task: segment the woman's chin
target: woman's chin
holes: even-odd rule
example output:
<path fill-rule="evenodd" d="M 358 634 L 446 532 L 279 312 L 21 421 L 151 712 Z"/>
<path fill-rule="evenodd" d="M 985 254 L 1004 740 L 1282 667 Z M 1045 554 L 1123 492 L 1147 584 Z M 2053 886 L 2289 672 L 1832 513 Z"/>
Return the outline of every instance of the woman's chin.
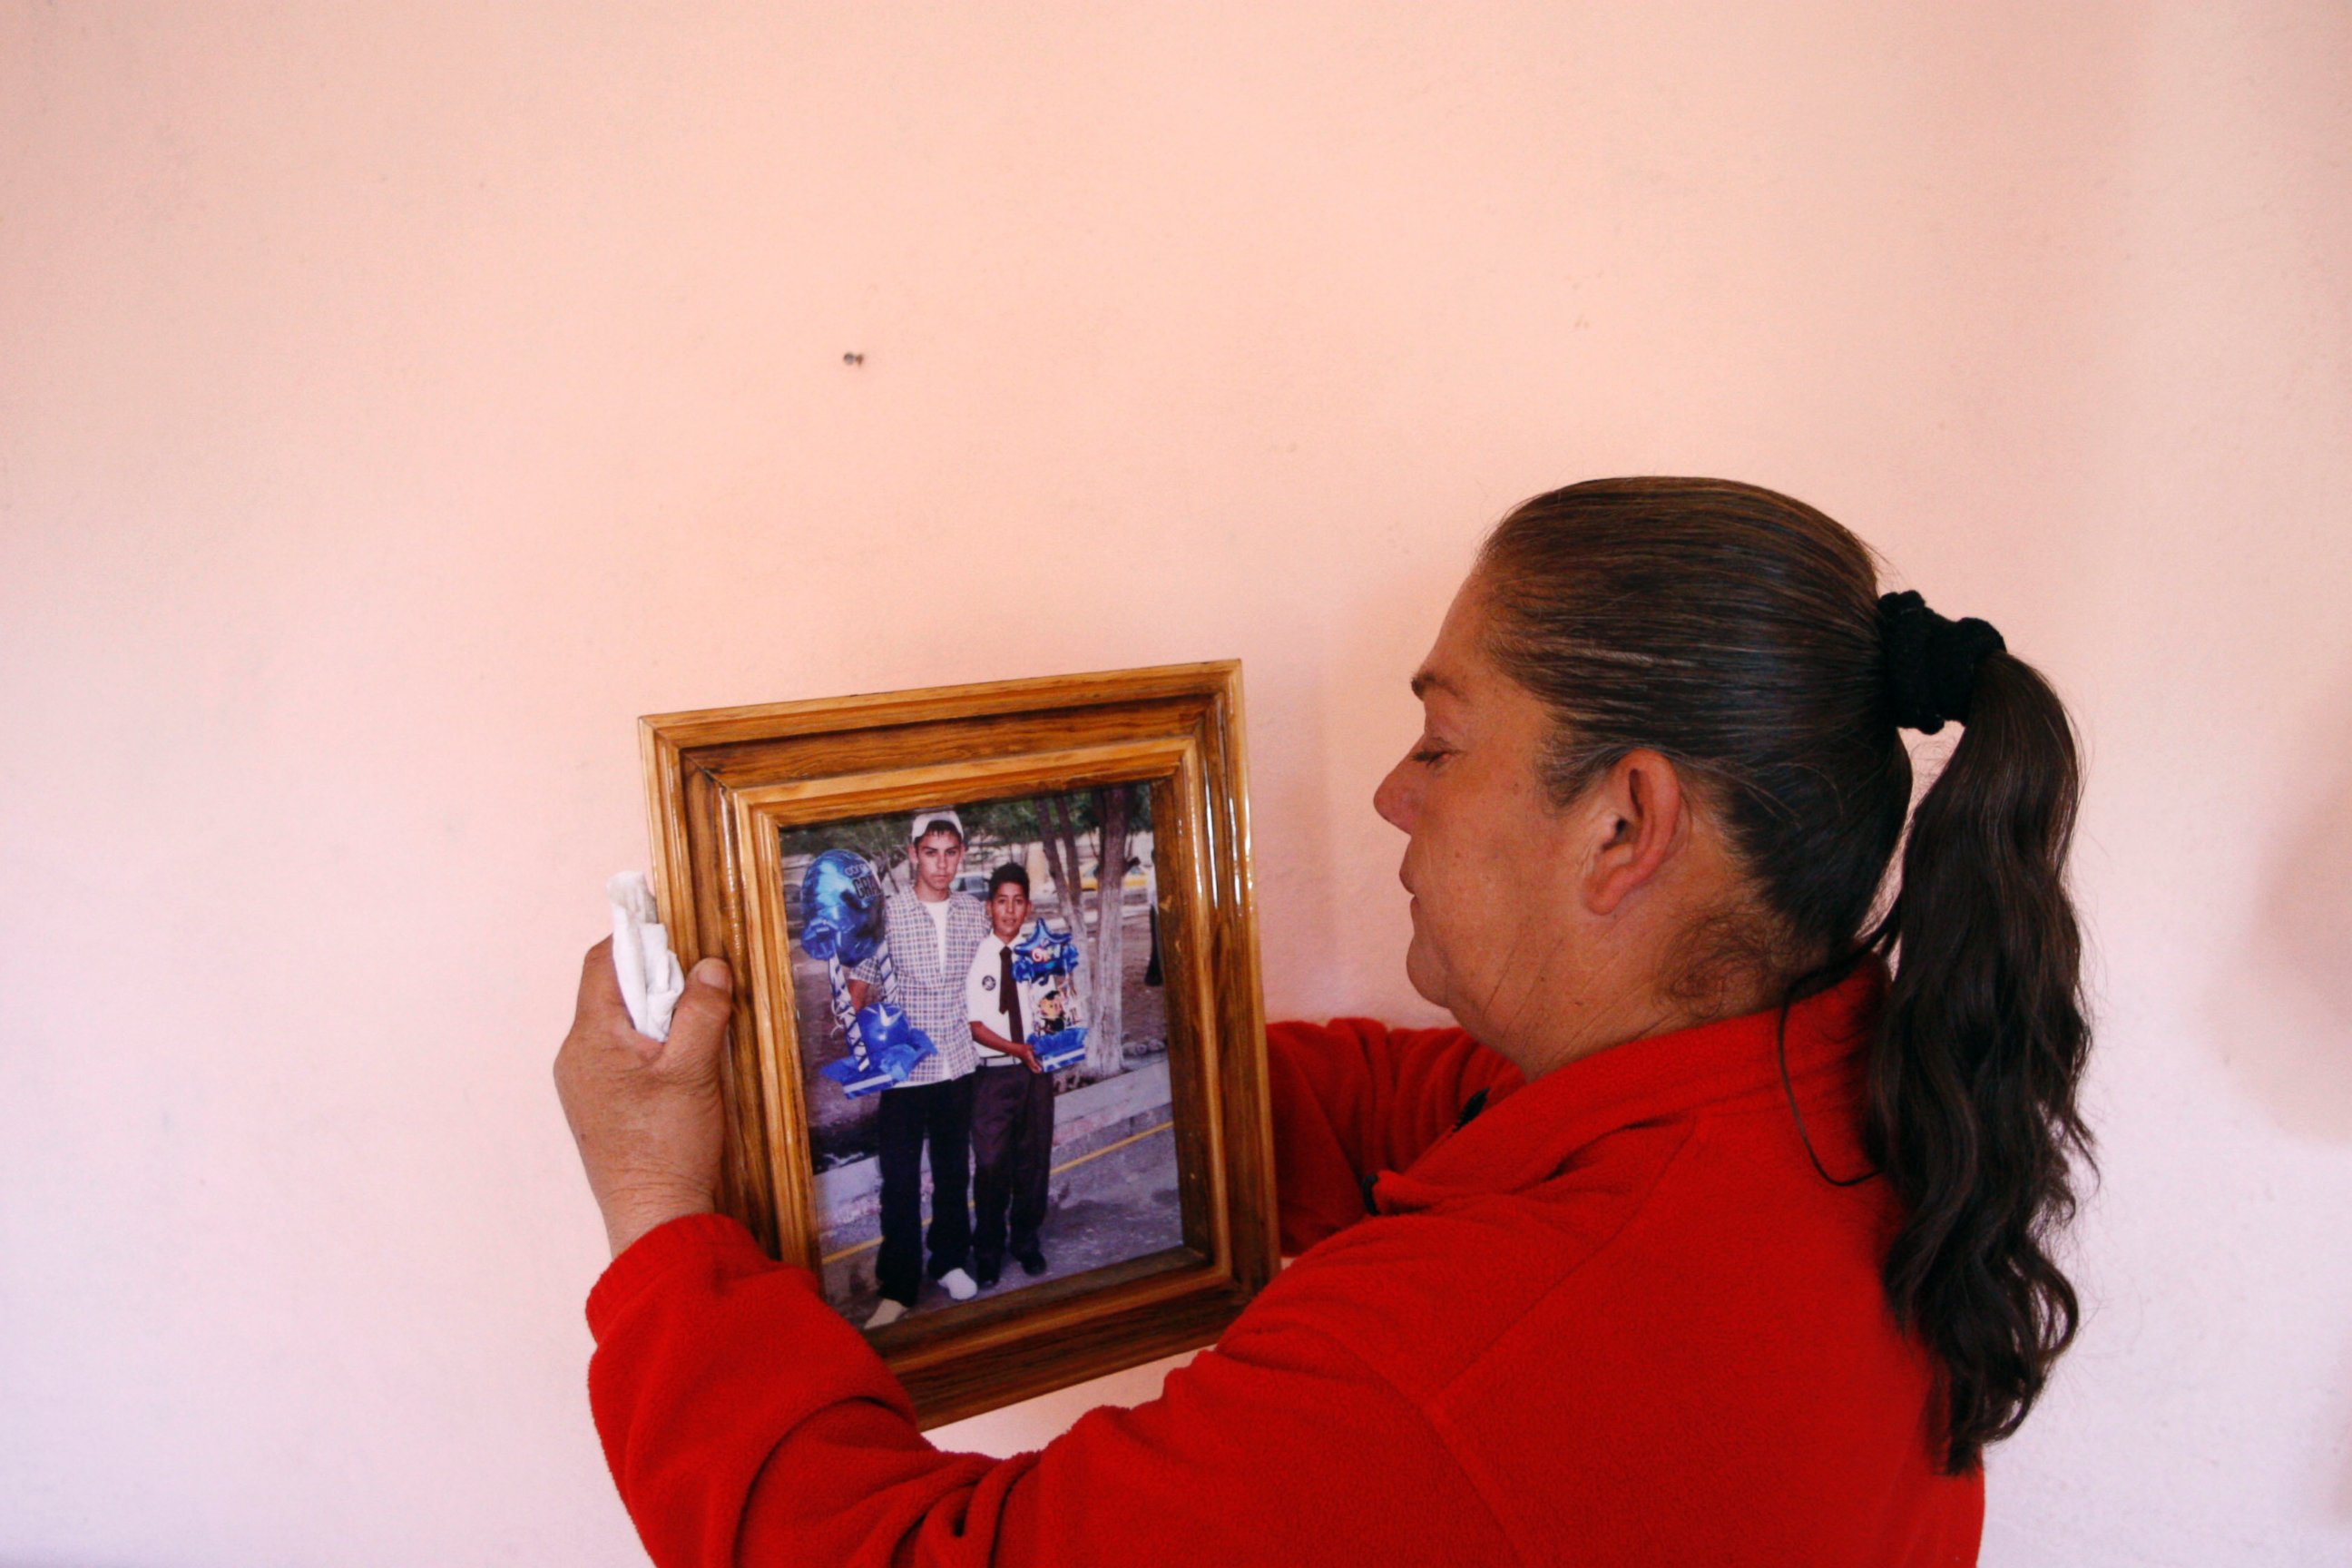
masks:
<path fill-rule="evenodd" d="M 1423 939 L 1416 932 L 1408 949 L 1405 964 L 1408 982 L 1421 997 L 1437 1006 L 1450 1010 L 1448 989 L 1443 983 L 1443 969 L 1424 949 Z"/>

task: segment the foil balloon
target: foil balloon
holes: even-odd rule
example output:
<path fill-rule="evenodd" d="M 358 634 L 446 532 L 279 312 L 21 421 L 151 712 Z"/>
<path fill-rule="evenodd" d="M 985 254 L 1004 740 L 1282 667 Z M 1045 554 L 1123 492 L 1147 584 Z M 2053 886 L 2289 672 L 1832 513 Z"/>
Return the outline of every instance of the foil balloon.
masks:
<path fill-rule="evenodd" d="M 924 1058 L 934 1054 L 937 1047 L 925 1032 L 914 1026 L 905 1010 L 887 1002 L 867 1006 L 858 1013 L 856 1020 L 868 1060 L 897 1083 L 904 1083 L 912 1068 Z"/>
<path fill-rule="evenodd" d="M 801 884 L 802 944 L 812 958 L 855 965 L 871 957 L 883 940 L 885 928 L 883 893 L 870 863 L 851 850 L 836 848 L 822 852 L 811 862 Z"/>
<path fill-rule="evenodd" d="M 904 1010 L 887 1001 L 869 1005 L 855 1014 L 850 1032 L 852 1053 L 819 1068 L 819 1072 L 840 1085 L 846 1095 L 856 1097 L 903 1084 L 918 1063 L 935 1053 L 937 1047 L 925 1032 L 912 1025 Z"/>
<path fill-rule="evenodd" d="M 1039 1068 L 1045 1072 L 1053 1072 L 1076 1064 L 1084 1058 L 1087 1029 L 1082 1026 L 1073 1026 L 1053 1032 L 1034 1032 L 1028 1042 L 1037 1057 Z"/>
<path fill-rule="evenodd" d="M 1039 916 L 1013 942 L 1015 979 L 1025 984 L 1075 974 L 1080 960 L 1075 938 L 1069 933 L 1056 931 Z"/>
<path fill-rule="evenodd" d="M 1074 935 L 1055 929 L 1037 917 L 1012 942 L 1015 979 L 1024 984 L 1060 981 L 1042 997 L 1034 1018 L 1029 1020 L 1028 1042 L 1035 1051 L 1040 1068 L 1050 1072 L 1074 1065 L 1084 1058 L 1087 1031 L 1079 1016 L 1075 977 L 1081 960 Z"/>
<path fill-rule="evenodd" d="M 881 886 L 869 861 L 853 851 L 837 847 L 822 852 L 811 861 L 801 884 L 801 942 L 805 952 L 825 964 L 831 1014 L 848 1053 L 818 1069 L 854 1099 L 903 1084 L 915 1066 L 937 1050 L 935 1043 L 911 1022 L 898 1005 L 896 975 L 887 940 L 886 907 Z M 877 973 L 867 1006 L 854 1008 L 849 993 L 849 968 L 870 962 Z"/>

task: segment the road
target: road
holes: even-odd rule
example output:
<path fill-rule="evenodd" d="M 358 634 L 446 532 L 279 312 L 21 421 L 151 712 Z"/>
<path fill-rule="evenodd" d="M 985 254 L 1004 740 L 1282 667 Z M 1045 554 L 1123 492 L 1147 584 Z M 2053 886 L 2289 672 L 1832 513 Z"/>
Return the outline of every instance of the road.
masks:
<path fill-rule="evenodd" d="M 1080 1157 L 1055 1170 L 1041 1246 L 1050 1266 L 1044 1276 L 1033 1279 L 1008 1258 L 1004 1277 L 981 1300 L 1181 1244 L 1174 1138 L 1165 1124 Z M 858 1237 L 826 1258 L 824 1268 L 824 1296 L 853 1322 L 860 1325 L 879 1300 L 872 1272 L 878 1236 Z M 916 1306 L 917 1314 L 953 1304 L 942 1287 L 928 1281 Z"/>

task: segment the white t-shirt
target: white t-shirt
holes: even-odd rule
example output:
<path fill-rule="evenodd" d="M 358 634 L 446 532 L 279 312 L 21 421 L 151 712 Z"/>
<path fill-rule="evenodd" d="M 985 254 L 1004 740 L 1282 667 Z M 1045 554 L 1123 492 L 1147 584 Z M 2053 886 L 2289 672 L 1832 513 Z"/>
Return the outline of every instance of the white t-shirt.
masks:
<path fill-rule="evenodd" d="M 935 950 L 938 966 L 944 967 L 951 898 L 943 898 L 935 901 L 921 899 L 919 893 L 918 901 L 935 927 Z"/>
<path fill-rule="evenodd" d="M 1008 945 L 992 931 L 982 941 L 966 981 L 967 1015 L 970 1021 L 987 1026 L 1001 1037 L 1012 1039 L 1011 1019 L 1003 996 L 1003 953 Z M 1055 988 L 1051 981 L 1016 982 L 1025 1033 L 1034 1034 L 1044 998 Z M 975 1033 L 972 1044 L 982 1060 L 1015 1059 L 985 1045 Z"/>

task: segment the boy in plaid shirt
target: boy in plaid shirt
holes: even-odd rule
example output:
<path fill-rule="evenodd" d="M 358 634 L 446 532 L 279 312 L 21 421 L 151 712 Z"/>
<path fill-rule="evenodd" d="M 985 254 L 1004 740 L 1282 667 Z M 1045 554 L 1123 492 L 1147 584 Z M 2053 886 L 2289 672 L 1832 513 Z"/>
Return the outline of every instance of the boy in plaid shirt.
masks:
<path fill-rule="evenodd" d="M 970 1299 L 978 1288 L 966 1268 L 972 1240 L 968 1196 L 973 1073 L 977 1061 L 965 1005 L 965 979 L 990 923 L 982 902 L 952 889 L 965 854 L 965 835 L 956 812 L 943 808 L 918 813 L 911 826 L 914 892 L 888 894 L 884 910 L 898 1004 L 937 1048 L 913 1068 L 905 1083 L 878 1094 L 882 1237 L 876 1272 L 883 1300 L 866 1326 L 881 1328 L 913 1308 L 925 1271 L 959 1300 Z M 853 1008 L 866 1007 L 882 976 L 878 957 L 853 968 L 848 984 Z M 924 1267 L 920 1180 L 927 1142 L 933 1186 L 928 1268 Z"/>

